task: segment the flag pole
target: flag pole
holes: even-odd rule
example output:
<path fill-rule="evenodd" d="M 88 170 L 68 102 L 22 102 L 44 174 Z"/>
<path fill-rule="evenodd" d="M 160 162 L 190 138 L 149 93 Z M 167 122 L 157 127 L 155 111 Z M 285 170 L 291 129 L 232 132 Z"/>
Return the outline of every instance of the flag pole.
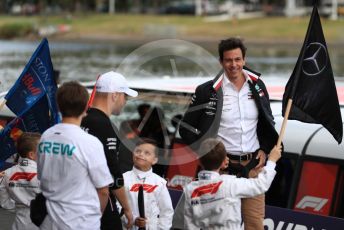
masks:
<path fill-rule="evenodd" d="M 286 127 L 288 118 L 289 116 L 292 104 L 293 99 L 288 99 L 288 101 L 285 113 L 283 123 L 282 121 L 282 125 L 279 136 L 277 143 L 277 147 L 280 147 L 282 142 L 282 138 L 283 139 Z"/>
<path fill-rule="evenodd" d="M 100 76 L 101 75 L 98 75 L 95 82 L 93 89 L 88 102 L 87 105 L 87 109 L 91 107 L 92 106 L 96 91 L 96 84 Z"/>
<path fill-rule="evenodd" d="M 4 99 L 1 103 L 0 106 L 0 112 L 2 110 L 7 100 Z"/>

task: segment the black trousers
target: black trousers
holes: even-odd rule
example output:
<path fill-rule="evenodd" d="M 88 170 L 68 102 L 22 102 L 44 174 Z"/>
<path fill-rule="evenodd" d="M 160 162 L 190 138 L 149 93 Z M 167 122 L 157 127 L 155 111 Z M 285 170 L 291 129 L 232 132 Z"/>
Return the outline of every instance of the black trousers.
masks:
<path fill-rule="evenodd" d="M 105 209 L 101 219 L 101 230 L 122 230 L 122 224 L 119 213 L 117 209 L 116 202 L 116 200 L 111 193 L 111 190 L 110 193 L 110 199 Z"/>

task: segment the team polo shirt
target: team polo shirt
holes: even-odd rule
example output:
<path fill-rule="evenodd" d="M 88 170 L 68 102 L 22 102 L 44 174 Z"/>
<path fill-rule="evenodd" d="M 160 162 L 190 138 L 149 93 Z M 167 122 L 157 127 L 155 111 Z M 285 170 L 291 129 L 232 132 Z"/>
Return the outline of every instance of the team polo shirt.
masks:
<path fill-rule="evenodd" d="M 105 156 L 101 142 L 95 137 L 86 133 L 77 125 L 62 123 L 54 126 L 45 131 L 42 136 L 38 147 L 37 164 L 38 177 L 41 182 L 41 189 L 48 202 L 46 202 L 48 214 L 54 225 L 61 229 L 99 229 L 101 214 L 99 198 L 96 189 L 108 186 L 110 184 L 114 182 L 106 164 Z"/>
<path fill-rule="evenodd" d="M 223 94 L 223 105 L 218 136 L 222 141 L 227 152 L 236 155 L 240 155 L 247 152 L 253 152 L 260 148 L 257 133 L 258 115 L 258 109 L 257 107 L 248 83 L 249 79 L 245 75 L 246 81 L 240 90 L 237 90 L 235 86 L 229 80 L 224 73 L 222 86 Z"/>
<path fill-rule="evenodd" d="M 103 145 L 108 167 L 113 177 L 115 182 L 111 188 L 112 189 L 117 189 L 123 186 L 124 183 L 122 173 L 121 173 L 118 161 L 119 148 L 120 142 L 117 136 L 116 132 L 118 133 L 117 129 L 113 124 L 108 116 L 102 111 L 98 109 L 94 108 L 90 108 L 87 112 L 87 116 L 82 120 L 81 127 L 88 133 L 96 137 L 100 140 Z"/>

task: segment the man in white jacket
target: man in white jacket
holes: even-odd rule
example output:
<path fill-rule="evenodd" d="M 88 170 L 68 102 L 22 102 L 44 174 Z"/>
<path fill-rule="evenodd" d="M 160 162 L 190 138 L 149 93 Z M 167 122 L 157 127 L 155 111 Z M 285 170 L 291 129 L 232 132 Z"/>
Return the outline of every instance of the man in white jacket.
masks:
<path fill-rule="evenodd" d="M 228 167 L 228 161 L 224 145 L 219 140 L 213 139 L 207 139 L 201 145 L 200 149 L 204 154 L 200 159 L 203 170 L 199 172 L 197 181 L 192 182 L 184 188 L 185 200 L 184 221 L 185 229 L 195 230 L 198 229 L 218 230 L 222 229 L 231 230 L 241 230 L 241 198 L 251 197 L 262 194 L 268 190 L 276 174 L 275 170 L 276 162 L 281 156 L 281 147 L 277 148 L 276 146 L 272 149 L 266 165 L 259 174 L 257 178 L 245 179 L 230 175 L 220 175 L 219 170 Z"/>
<path fill-rule="evenodd" d="M 11 199 L 15 201 L 16 214 L 14 222 L 12 225 L 12 230 L 38 230 L 39 228 L 33 224 L 30 218 L 30 201 L 34 199 L 36 194 L 40 193 L 40 183 L 37 177 L 36 150 L 41 135 L 38 133 L 22 133 L 17 142 L 17 151 L 20 156 L 18 164 L 4 171 L 4 175 L 2 179 L 0 179 L 0 204 L 3 201 L 7 201 Z"/>

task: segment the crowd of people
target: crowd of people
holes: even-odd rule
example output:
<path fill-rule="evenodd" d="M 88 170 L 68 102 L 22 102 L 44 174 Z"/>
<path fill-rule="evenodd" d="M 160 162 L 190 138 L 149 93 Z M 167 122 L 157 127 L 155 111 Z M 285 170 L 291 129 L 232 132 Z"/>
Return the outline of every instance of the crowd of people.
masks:
<path fill-rule="evenodd" d="M 163 229 L 171 229 L 174 212 L 170 195 L 164 178 L 165 166 L 158 163 L 166 148 L 164 129 L 155 122 L 164 114 L 157 108 L 152 108 L 147 104 L 139 107 L 140 119 L 124 123 L 117 129 L 110 119 L 110 115 L 119 115 L 126 103 L 127 97 L 136 97 L 139 93 L 129 87 L 128 82 L 122 74 L 111 71 L 100 75 L 96 82 L 93 101 L 89 104 L 89 96 L 85 87 L 74 81 L 64 83 L 58 88 L 56 98 L 62 121 L 45 131 L 42 135 L 35 133 L 24 133 L 17 141 L 17 151 L 20 157 L 18 164 L 0 173 L 0 206 L 8 209 L 15 208 L 17 213 L 11 229 L 45 229 L 49 230 L 100 229 L 138 229 L 142 230 Z M 264 230 L 263 224 L 265 205 L 264 194 L 269 188 L 275 176 L 275 166 L 281 155 L 281 146 L 276 146 L 278 135 L 274 128 L 268 93 L 259 73 L 249 69 L 245 65 L 246 48 L 240 38 L 230 38 L 221 41 L 218 48 L 219 60 L 222 68 L 214 79 L 198 86 L 184 115 L 177 118 L 182 121 L 176 125 L 184 143 L 191 147 L 198 155 L 201 168 L 195 180 L 184 187 L 183 200 L 184 229 L 240 229 L 243 221 L 246 230 Z M 135 145 L 133 149 L 124 148 L 127 139 L 135 140 Z M 144 121 L 145 127 L 140 126 L 148 110 L 152 118 Z M 124 135 L 118 135 L 127 130 Z"/>

